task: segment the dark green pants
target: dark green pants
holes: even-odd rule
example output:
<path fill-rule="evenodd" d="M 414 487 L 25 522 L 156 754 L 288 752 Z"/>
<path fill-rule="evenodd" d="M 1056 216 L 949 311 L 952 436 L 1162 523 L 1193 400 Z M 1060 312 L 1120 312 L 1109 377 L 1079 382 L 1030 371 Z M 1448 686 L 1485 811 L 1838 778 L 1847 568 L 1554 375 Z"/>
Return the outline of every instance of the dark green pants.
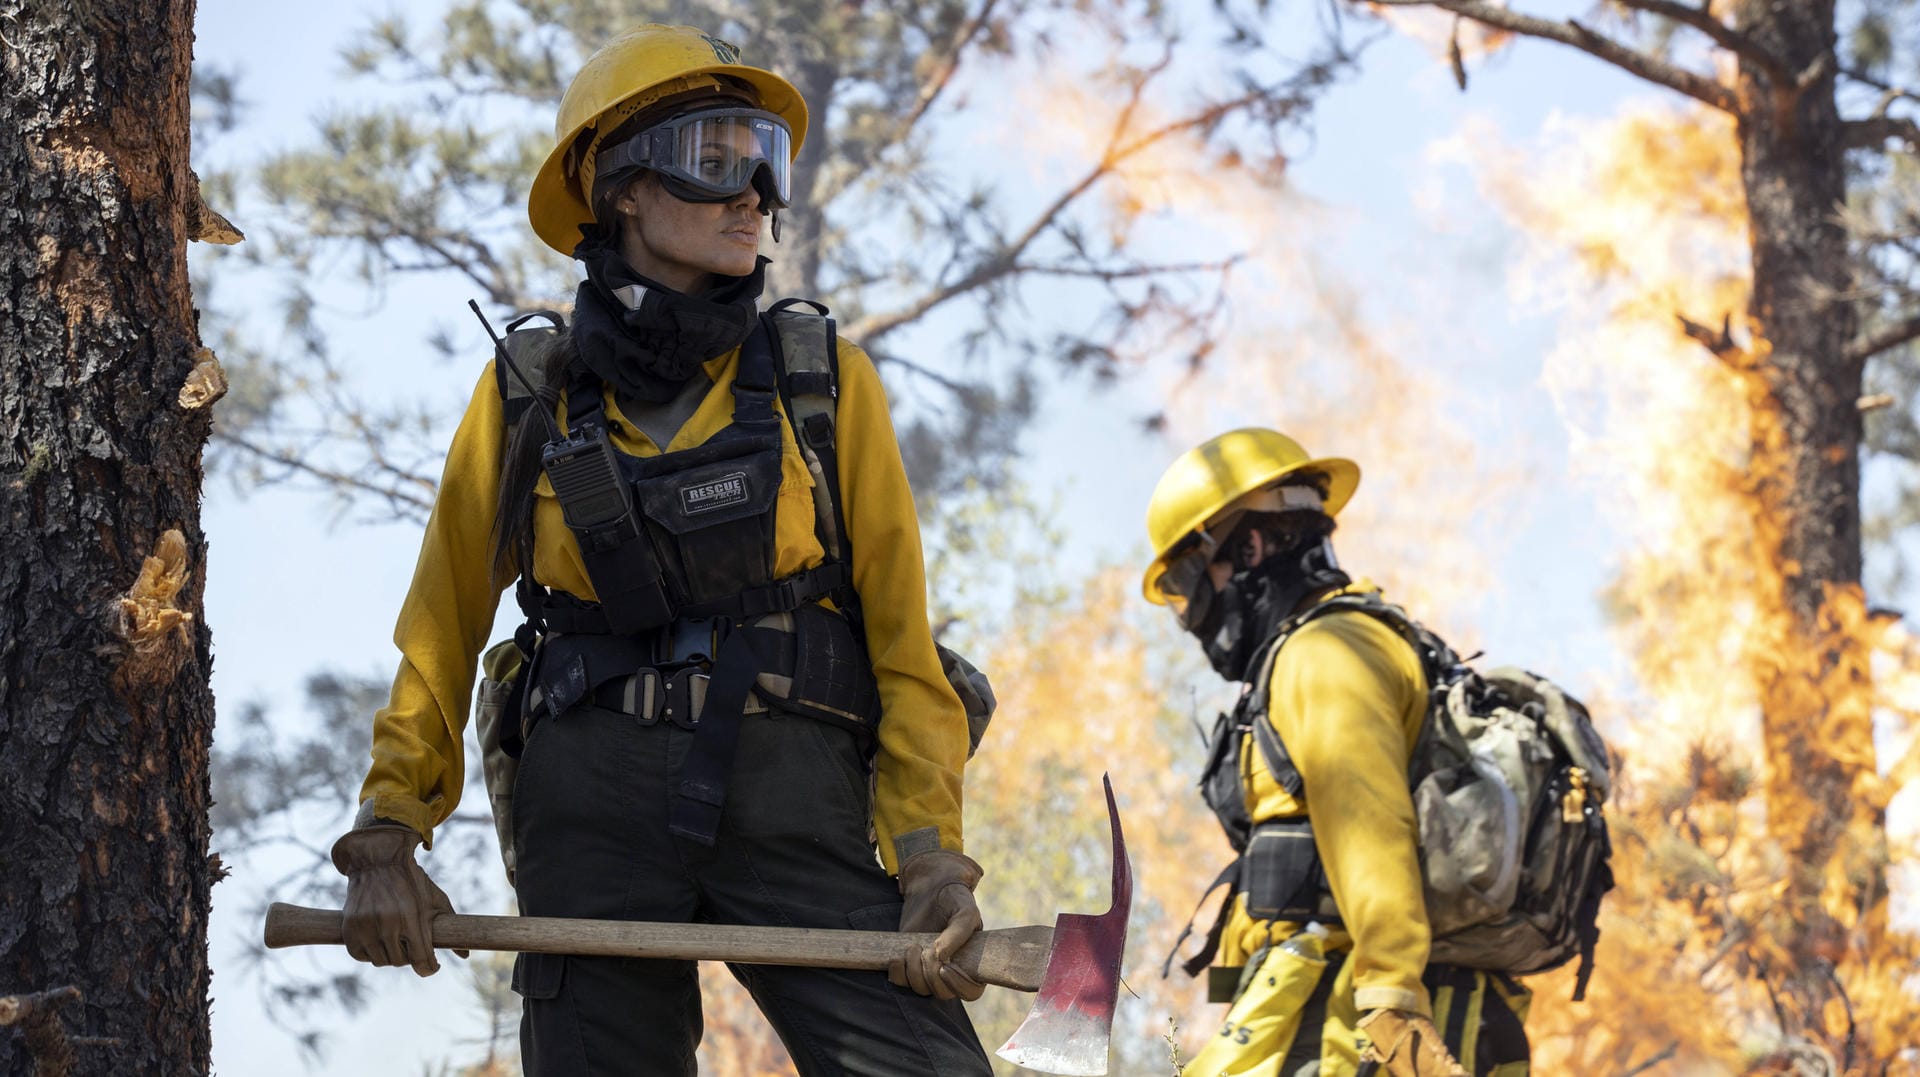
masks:
<path fill-rule="evenodd" d="M 522 915 L 896 931 L 901 898 L 867 842 L 869 791 L 864 761 L 853 733 L 801 716 L 746 716 L 717 841 L 711 848 L 670 835 L 666 824 L 674 774 L 694 734 L 667 721 L 643 727 L 630 715 L 585 705 L 536 726 L 522 755 L 515 790 L 516 883 Z M 692 1076 L 703 1025 L 694 962 L 528 954 L 515 967 L 514 987 L 523 995 L 522 1055 L 528 1077 L 584 1077 L 591 1074 Z M 919 996 L 888 984 L 884 972 L 730 965 L 783 1041 L 802 1077 L 817 1075 L 991 1074 L 963 1005 Z"/>

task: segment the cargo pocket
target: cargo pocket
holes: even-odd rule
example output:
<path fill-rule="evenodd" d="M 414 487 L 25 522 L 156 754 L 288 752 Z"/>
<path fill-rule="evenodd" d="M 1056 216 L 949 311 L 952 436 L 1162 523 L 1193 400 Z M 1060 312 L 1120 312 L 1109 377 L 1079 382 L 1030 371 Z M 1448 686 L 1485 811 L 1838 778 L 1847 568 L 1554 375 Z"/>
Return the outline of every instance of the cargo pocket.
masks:
<path fill-rule="evenodd" d="M 795 716 L 794 721 L 804 731 L 802 735 L 814 745 L 824 771 L 819 774 L 819 780 L 826 781 L 831 774 L 839 808 L 864 821 L 870 813 L 870 782 L 866 756 L 857 734 L 843 727 L 804 716 Z"/>
<path fill-rule="evenodd" d="M 849 925 L 853 930 L 894 932 L 898 931 L 903 909 L 903 902 L 890 902 L 855 909 L 846 915 Z"/>
<path fill-rule="evenodd" d="M 1303 933 L 1269 949 L 1249 966 L 1251 972 L 1243 977 L 1241 992 L 1217 1032 L 1186 1067 L 1185 1073 L 1238 1075 L 1256 1072 L 1258 1067 L 1287 1055 L 1299 1033 L 1304 1013 L 1328 967 L 1318 935 Z"/>
<path fill-rule="evenodd" d="M 511 989 L 527 1000 L 552 1000 L 558 996 L 563 986 L 567 955 L 542 953 L 521 953 L 516 957 L 511 978 Z"/>

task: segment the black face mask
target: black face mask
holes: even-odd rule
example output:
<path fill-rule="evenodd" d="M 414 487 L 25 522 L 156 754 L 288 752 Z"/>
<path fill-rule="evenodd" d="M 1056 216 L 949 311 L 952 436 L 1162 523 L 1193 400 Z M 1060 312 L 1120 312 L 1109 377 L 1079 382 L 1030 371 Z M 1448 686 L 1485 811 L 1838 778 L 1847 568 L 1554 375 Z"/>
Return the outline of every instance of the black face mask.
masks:
<path fill-rule="evenodd" d="M 587 277 L 578 288 L 572 334 L 581 360 L 595 375 L 629 396 L 656 403 L 672 399 L 702 364 L 739 346 L 753 330 L 768 258 L 760 257 L 750 275 L 718 278 L 716 285 L 698 294 L 683 294 L 638 274 L 619 253 L 610 230 L 591 225 L 582 228 L 586 236 L 573 254 L 586 265 Z M 635 285 L 641 289 L 639 306 L 631 308 L 615 292 Z"/>
<path fill-rule="evenodd" d="M 1253 658 L 1311 593 L 1352 582 L 1335 562 L 1330 544 L 1322 533 L 1302 537 L 1294 547 L 1267 556 L 1260 564 L 1236 572 L 1214 598 L 1203 620 L 1189 629 L 1201 643 L 1211 665 L 1222 676 L 1231 681 L 1245 681 Z"/>

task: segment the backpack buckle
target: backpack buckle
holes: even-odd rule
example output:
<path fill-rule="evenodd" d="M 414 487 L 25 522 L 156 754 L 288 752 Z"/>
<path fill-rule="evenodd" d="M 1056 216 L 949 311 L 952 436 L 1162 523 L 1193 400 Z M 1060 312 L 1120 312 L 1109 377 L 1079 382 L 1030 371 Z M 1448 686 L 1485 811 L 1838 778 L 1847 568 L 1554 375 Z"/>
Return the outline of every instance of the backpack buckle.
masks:
<path fill-rule="evenodd" d="M 822 450 L 832 445 L 834 432 L 834 424 L 832 419 L 824 413 L 816 413 L 806 417 L 802 424 L 802 434 L 808 445 L 816 450 Z"/>
<path fill-rule="evenodd" d="M 711 661 L 721 642 L 723 621 L 715 618 L 683 617 L 672 622 L 667 634 L 665 654 L 661 656 L 661 665 L 687 665 Z"/>
<path fill-rule="evenodd" d="M 1570 768 L 1568 776 L 1569 788 L 1561 799 L 1561 818 L 1563 823 L 1571 824 L 1582 822 L 1585 816 L 1585 808 L 1587 800 L 1588 775 L 1583 768 L 1575 766 Z"/>

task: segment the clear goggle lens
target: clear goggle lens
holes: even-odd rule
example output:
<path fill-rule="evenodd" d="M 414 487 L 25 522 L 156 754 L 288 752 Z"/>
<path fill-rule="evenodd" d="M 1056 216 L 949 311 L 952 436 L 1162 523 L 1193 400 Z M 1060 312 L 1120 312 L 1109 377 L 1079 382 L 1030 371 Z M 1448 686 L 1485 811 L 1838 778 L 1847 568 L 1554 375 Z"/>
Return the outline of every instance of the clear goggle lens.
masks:
<path fill-rule="evenodd" d="M 751 108 L 727 108 L 692 112 L 667 120 L 612 148 L 602 149 L 595 161 L 596 173 L 603 176 L 635 166 L 660 172 L 674 195 L 688 201 L 724 201 L 753 188 L 761 194 L 763 211 L 788 207 L 791 194 L 791 133 L 785 121 L 773 113 Z"/>
<path fill-rule="evenodd" d="M 1169 562 L 1155 585 L 1184 628 L 1204 621 L 1213 596 L 1212 582 L 1207 578 L 1207 569 L 1212 559 L 1213 547 L 1205 542 L 1195 545 Z"/>

